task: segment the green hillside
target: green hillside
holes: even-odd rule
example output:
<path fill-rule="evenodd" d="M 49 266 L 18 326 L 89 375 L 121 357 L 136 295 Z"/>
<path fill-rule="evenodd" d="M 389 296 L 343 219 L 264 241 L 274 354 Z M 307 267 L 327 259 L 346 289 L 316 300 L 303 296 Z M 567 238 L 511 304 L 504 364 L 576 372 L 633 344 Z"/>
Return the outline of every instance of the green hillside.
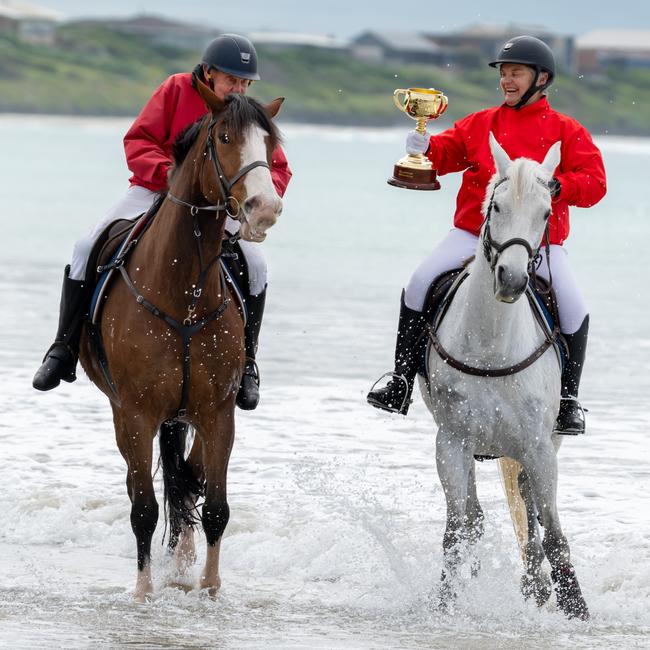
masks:
<path fill-rule="evenodd" d="M 67 25 L 60 28 L 56 46 L 30 45 L 0 36 L 0 112 L 20 112 L 93 115 L 135 115 L 160 82 L 174 72 L 189 71 L 197 61 L 201 52 L 175 49 L 100 27 Z M 263 82 L 253 86 L 252 94 L 265 101 L 279 95 L 287 97 L 283 110 L 284 120 L 363 125 L 407 124 L 407 120 L 392 104 L 392 92 L 396 87 L 431 86 L 444 90 L 451 103 L 445 118 L 451 120 L 501 101 L 494 69 L 478 66 L 474 69 L 461 69 L 363 63 L 339 53 L 307 48 L 278 52 L 259 47 Z M 605 75 L 584 78 L 561 73 L 557 82 L 549 91 L 553 107 L 575 117 L 597 133 L 650 135 L 650 70 L 625 71 L 612 69 Z"/>

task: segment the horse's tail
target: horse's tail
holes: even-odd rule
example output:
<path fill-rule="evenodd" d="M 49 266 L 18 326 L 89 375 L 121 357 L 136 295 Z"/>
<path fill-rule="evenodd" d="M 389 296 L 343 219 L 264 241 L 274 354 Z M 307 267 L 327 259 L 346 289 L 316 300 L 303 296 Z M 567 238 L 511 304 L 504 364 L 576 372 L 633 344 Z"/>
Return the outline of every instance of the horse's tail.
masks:
<path fill-rule="evenodd" d="M 504 490 L 507 498 L 511 516 L 522 559 L 525 563 L 525 549 L 528 539 L 528 524 L 525 503 L 519 489 L 518 477 L 521 469 L 521 465 L 511 458 L 503 457 L 498 460 L 499 467 L 503 483 Z"/>
<path fill-rule="evenodd" d="M 196 499 L 204 493 L 203 482 L 195 475 L 190 465 L 185 458 L 186 439 L 189 426 L 183 422 L 169 420 L 163 423 L 160 429 L 160 442 L 161 462 L 163 470 L 165 514 L 165 520 L 169 522 L 170 528 L 169 547 L 174 548 L 183 529 L 192 528 L 200 521 L 200 515 L 197 514 Z"/>

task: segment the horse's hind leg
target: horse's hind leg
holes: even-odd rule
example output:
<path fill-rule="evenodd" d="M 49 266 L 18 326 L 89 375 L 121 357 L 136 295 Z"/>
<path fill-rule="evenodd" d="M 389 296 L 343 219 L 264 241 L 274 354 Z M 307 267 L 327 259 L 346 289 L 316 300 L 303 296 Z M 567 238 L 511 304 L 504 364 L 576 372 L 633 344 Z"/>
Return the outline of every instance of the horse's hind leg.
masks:
<path fill-rule="evenodd" d="M 155 495 L 152 477 L 152 456 L 153 438 L 155 434 L 155 424 L 149 422 L 135 411 L 124 412 L 124 417 L 114 409 L 114 420 L 118 447 L 127 464 L 127 474 L 126 483 L 128 494 L 132 504 L 130 518 L 137 545 L 137 577 L 134 598 L 141 603 L 153 593 L 153 585 L 151 573 L 151 542 L 157 523 L 159 510 Z"/>
<path fill-rule="evenodd" d="M 518 487 L 526 508 L 527 530 L 527 542 L 523 549 L 526 571 L 521 580 L 521 590 L 526 599 L 533 597 L 538 606 L 543 606 L 548 600 L 552 591 L 550 578 L 546 572 L 542 571 L 541 565 L 545 557 L 542 545 L 537 518 L 537 514 L 530 481 L 523 467 L 518 476 Z"/>
<path fill-rule="evenodd" d="M 570 559 L 570 551 L 568 543 L 561 529 L 556 503 L 557 463 L 555 452 L 551 444 L 533 449 L 527 459 L 522 463 L 531 482 L 532 493 L 545 531 L 542 546 L 552 568 L 552 578 L 559 608 L 570 618 L 589 619 L 589 613 Z"/>
<path fill-rule="evenodd" d="M 231 401 L 228 406 L 223 406 L 216 418 L 206 426 L 197 427 L 202 443 L 202 460 L 205 479 L 205 499 L 202 511 L 202 521 L 207 543 L 206 563 L 201 576 L 200 589 L 207 589 L 209 596 L 215 596 L 221 584 L 219 573 L 219 558 L 221 538 L 229 520 L 230 513 L 227 498 L 226 480 L 229 459 L 234 437 L 234 405 Z"/>
<path fill-rule="evenodd" d="M 199 519 L 195 512 L 196 501 L 202 490 L 201 477 L 196 474 L 192 465 L 185 457 L 186 442 L 189 426 L 185 423 L 173 419 L 162 423 L 160 430 L 160 442 L 165 492 L 165 504 L 168 515 L 170 530 L 168 546 L 169 551 L 173 553 L 178 574 L 183 574 L 194 562 L 196 557 L 194 545 L 193 527 Z"/>

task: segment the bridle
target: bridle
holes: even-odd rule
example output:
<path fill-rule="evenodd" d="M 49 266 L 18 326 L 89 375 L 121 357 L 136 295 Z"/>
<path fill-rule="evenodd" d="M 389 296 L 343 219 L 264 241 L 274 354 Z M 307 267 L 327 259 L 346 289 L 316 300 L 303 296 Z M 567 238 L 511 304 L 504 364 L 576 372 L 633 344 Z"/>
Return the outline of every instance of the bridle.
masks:
<path fill-rule="evenodd" d="M 498 187 L 509 180 L 509 177 L 505 176 L 498 181 L 494 186 L 488 206 L 484 223 L 482 238 L 483 253 L 490 266 L 491 271 L 494 275 L 500 255 L 508 248 L 518 245 L 526 249 L 528 256 L 528 274 L 535 283 L 536 277 L 536 271 L 541 263 L 542 256 L 540 252 L 541 244 L 534 250 L 528 241 L 522 238 L 512 238 L 500 243 L 492 238 L 490 226 L 495 194 Z M 544 232 L 544 241 L 549 277 L 549 291 L 552 284 L 552 278 L 550 264 L 550 245 L 549 222 L 548 216 Z M 549 184 L 537 177 L 538 182 L 551 191 Z"/>
<path fill-rule="evenodd" d="M 270 166 L 267 161 L 259 160 L 250 163 L 242 168 L 230 179 L 226 176 L 216 150 L 212 132 L 217 120 L 213 117 L 209 123 L 204 155 L 213 162 L 218 177 L 222 203 L 198 206 L 183 200 L 175 196 L 169 191 L 166 196 L 174 203 L 189 208 L 191 216 L 196 217 L 199 211 L 225 212 L 228 216 L 246 224 L 246 216 L 240 205 L 239 201 L 232 195 L 232 189 L 234 185 L 253 169 L 259 167 L 265 167 L 270 170 Z"/>

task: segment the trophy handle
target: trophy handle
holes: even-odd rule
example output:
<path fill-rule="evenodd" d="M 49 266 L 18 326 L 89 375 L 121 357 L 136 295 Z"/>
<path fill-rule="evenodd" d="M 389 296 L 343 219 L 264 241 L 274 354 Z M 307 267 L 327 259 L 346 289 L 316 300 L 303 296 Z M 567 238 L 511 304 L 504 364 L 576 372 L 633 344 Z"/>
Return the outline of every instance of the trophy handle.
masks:
<path fill-rule="evenodd" d="M 441 109 L 438 113 L 436 117 L 438 117 L 442 115 L 446 110 L 448 106 L 448 99 L 444 94 L 442 95 L 441 96 Z"/>
<path fill-rule="evenodd" d="M 409 90 L 405 89 L 395 89 L 393 96 L 393 101 L 397 108 L 403 112 L 406 112 L 406 105 L 408 100 L 404 101 L 400 101 L 399 96 L 404 95 L 407 99 Z"/>

